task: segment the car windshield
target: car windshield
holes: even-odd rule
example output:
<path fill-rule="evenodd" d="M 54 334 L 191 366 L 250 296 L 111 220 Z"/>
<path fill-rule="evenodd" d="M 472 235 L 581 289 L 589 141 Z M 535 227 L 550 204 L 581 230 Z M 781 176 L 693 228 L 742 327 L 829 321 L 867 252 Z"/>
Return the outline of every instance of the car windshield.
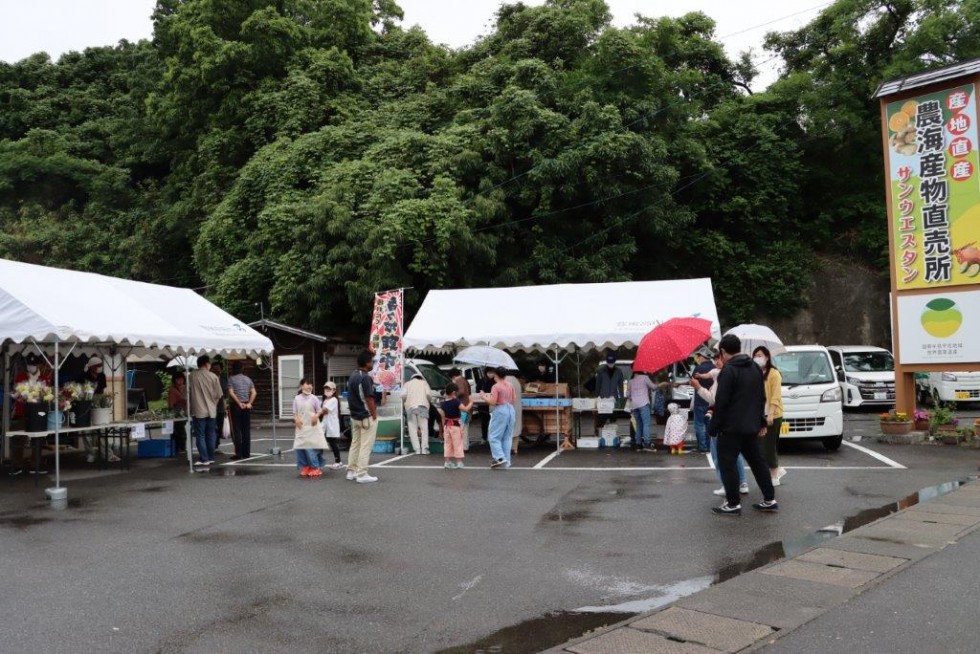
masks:
<path fill-rule="evenodd" d="M 894 372 L 894 361 L 892 356 L 889 352 L 873 351 L 859 352 L 843 353 L 843 360 L 844 369 L 849 372 Z"/>
<path fill-rule="evenodd" d="M 414 366 L 423 376 L 431 389 L 439 391 L 443 389 L 449 384 L 450 380 L 445 374 L 434 365 L 430 363 L 415 363 Z M 406 373 L 405 371 L 406 381 L 411 376 L 408 368 L 406 365 Z"/>
<path fill-rule="evenodd" d="M 782 375 L 782 384 L 792 386 L 806 384 L 815 384 L 831 382 L 835 380 L 828 357 L 824 352 L 814 351 L 810 352 L 804 351 L 802 352 L 784 352 L 773 356 L 773 362 Z"/>

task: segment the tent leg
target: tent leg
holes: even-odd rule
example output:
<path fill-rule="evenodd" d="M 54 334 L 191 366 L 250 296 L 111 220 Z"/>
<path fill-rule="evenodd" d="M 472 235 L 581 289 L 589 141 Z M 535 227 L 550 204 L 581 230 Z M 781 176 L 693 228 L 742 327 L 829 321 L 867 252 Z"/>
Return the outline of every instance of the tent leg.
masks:
<path fill-rule="evenodd" d="M 50 501 L 50 507 L 54 509 L 62 509 L 67 508 L 67 489 L 60 486 L 60 420 L 56 420 L 54 433 L 55 437 L 55 486 L 45 490 L 45 495 Z M 56 418 L 60 417 L 57 398 L 59 389 L 60 357 L 59 339 L 55 338 L 54 345 L 54 370 L 55 414 Z"/>
<path fill-rule="evenodd" d="M 185 427 L 185 450 L 187 457 L 189 472 L 193 475 L 193 447 L 192 430 L 193 430 L 190 406 L 190 388 L 188 355 L 184 354 L 185 393 L 187 421 Z"/>
<path fill-rule="evenodd" d="M 281 456 L 282 452 L 277 442 L 276 408 L 277 396 L 275 381 L 274 365 L 275 357 L 274 352 L 270 354 L 270 374 L 271 410 L 270 414 L 272 422 L 273 445 L 269 453 L 277 457 Z"/>

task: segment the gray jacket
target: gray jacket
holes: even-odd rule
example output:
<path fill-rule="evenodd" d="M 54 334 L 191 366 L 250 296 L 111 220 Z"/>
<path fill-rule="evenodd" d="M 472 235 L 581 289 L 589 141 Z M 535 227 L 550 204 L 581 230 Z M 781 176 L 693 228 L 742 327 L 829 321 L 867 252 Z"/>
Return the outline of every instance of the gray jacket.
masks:
<path fill-rule="evenodd" d="M 623 384 L 625 380 L 622 372 L 617 366 L 611 369 L 606 365 L 596 373 L 595 384 L 595 388 L 596 396 L 600 398 L 607 398 L 612 397 L 618 400 L 624 398 Z"/>

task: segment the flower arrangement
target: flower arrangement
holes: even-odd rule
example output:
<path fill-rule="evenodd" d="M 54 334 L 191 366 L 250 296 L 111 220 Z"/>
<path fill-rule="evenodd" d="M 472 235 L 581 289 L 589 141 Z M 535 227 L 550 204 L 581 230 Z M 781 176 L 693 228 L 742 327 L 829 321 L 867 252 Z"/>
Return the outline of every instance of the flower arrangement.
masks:
<path fill-rule="evenodd" d="M 42 381 L 29 381 L 16 384 L 15 389 L 16 396 L 26 402 L 30 403 L 49 402 L 54 399 L 53 393 L 48 385 Z"/>
<path fill-rule="evenodd" d="M 928 411 L 916 410 L 913 415 L 913 417 L 916 422 L 923 421 L 927 421 L 930 419 L 930 415 Z"/>
<path fill-rule="evenodd" d="M 908 414 L 904 412 L 899 412 L 892 410 L 879 415 L 881 422 L 911 422 Z"/>
<path fill-rule="evenodd" d="M 92 397 L 93 408 L 111 408 L 113 405 L 113 395 L 104 393 L 100 394 L 97 394 Z"/>
<path fill-rule="evenodd" d="M 95 385 L 90 382 L 73 382 L 65 384 L 62 388 L 62 395 L 73 401 L 91 401 L 94 395 Z"/>

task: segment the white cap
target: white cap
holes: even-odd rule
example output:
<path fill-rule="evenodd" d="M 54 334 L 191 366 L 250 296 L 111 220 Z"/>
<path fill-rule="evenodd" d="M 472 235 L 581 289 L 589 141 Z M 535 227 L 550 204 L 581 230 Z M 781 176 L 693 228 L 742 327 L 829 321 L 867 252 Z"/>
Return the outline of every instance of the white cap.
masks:
<path fill-rule="evenodd" d="M 93 367 L 98 366 L 102 366 L 103 362 L 101 358 L 97 357 L 92 357 L 87 361 L 85 368 L 87 370 Z"/>

